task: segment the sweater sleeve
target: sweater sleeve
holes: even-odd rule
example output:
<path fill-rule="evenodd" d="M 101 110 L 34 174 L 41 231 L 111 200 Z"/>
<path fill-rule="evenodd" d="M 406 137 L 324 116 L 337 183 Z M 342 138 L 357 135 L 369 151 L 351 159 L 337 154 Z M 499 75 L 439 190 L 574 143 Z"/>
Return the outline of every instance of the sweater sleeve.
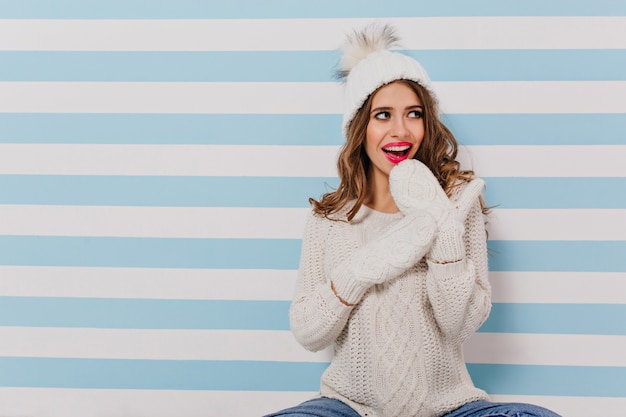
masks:
<path fill-rule="evenodd" d="M 324 264 L 326 241 L 329 220 L 320 217 L 311 212 L 308 217 L 302 242 L 302 249 L 295 295 L 290 308 L 290 323 L 292 332 L 297 340 L 302 346 L 311 351 L 317 351 L 330 346 L 339 335 L 346 324 L 353 308 L 343 304 L 332 291 L 330 284 L 330 280 L 325 277 Z"/>
<path fill-rule="evenodd" d="M 483 214 L 478 200 L 476 200 L 465 221 L 465 234 L 454 239 L 463 239 L 464 245 L 461 241 L 457 241 L 458 246 L 465 247 L 465 257 L 457 262 L 443 264 L 428 260 L 427 284 L 428 295 L 436 321 L 443 334 L 450 338 L 458 338 L 460 342 L 464 341 L 476 331 L 488 317 L 491 307 L 491 289 L 488 280 L 487 239 Z"/>

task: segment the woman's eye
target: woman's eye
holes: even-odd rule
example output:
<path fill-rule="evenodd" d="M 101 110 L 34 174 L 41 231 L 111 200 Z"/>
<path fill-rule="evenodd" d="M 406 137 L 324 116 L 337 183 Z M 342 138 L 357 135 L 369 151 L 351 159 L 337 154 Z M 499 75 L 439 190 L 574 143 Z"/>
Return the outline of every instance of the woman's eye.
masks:
<path fill-rule="evenodd" d="M 385 120 L 390 118 L 390 113 L 385 111 L 384 112 L 380 112 L 375 114 L 374 117 L 377 119 L 381 120 Z"/>
<path fill-rule="evenodd" d="M 422 111 L 418 110 L 414 110 L 410 112 L 409 112 L 408 116 L 411 118 L 422 118 L 423 114 Z"/>

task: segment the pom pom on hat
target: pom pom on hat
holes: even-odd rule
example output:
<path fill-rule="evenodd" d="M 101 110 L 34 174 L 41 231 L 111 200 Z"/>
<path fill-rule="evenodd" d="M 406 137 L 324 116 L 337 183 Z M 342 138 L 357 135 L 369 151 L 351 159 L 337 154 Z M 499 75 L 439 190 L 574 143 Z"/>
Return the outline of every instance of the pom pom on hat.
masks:
<path fill-rule="evenodd" d="M 345 82 L 345 105 L 343 121 L 343 129 L 344 137 L 351 121 L 370 95 L 383 85 L 402 79 L 415 81 L 431 91 L 430 80 L 424 68 L 414 59 L 404 54 L 389 50 L 397 46 L 398 40 L 394 28 L 388 25 L 371 24 L 359 31 L 355 31 L 352 35 L 348 37 L 342 49 L 343 54 L 340 66 L 337 72 L 338 77 Z"/>
<path fill-rule="evenodd" d="M 395 33 L 394 29 L 388 25 L 380 26 L 375 24 L 371 24 L 359 32 L 355 30 L 352 35 L 348 37 L 342 49 L 343 53 L 339 70 L 337 72 L 338 77 L 342 79 L 347 77 L 352 69 L 360 62 L 372 53 L 388 50 L 396 46 L 399 40 Z"/>

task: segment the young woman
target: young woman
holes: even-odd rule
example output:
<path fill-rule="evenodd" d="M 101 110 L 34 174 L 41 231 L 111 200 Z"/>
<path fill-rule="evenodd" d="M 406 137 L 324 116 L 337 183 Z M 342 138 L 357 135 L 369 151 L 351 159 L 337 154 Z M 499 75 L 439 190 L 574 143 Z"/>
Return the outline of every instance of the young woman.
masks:
<path fill-rule="evenodd" d="M 397 42 L 391 27 L 371 26 L 349 38 L 344 54 L 342 73 L 345 79 L 346 103 L 343 126 L 347 141 L 338 159 L 339 189 L 311 202 L 313 206 L 304 235 L 298 283 L 290 314 L 292 332 L 302 345 L 313 352 L 331 346 L 335 349 L 332 362 L 322 376 L 320 397 L 271 416 L 370 417 L 440 417 L 516 416 L 559 417 L 551 411 L 527 404 L 489 403 L 487 394 L 474 386 L 463 361 L 462 344 L 486 319 L 491 307 L 484 214 L 486 209 L 480 196 L 484 183 L 470 172 L 461 170 L 456 158 L 457 144 L 451 132 L 440 122 L 436 103 L 427 74 L 416 60 L 388 49 Z"/>

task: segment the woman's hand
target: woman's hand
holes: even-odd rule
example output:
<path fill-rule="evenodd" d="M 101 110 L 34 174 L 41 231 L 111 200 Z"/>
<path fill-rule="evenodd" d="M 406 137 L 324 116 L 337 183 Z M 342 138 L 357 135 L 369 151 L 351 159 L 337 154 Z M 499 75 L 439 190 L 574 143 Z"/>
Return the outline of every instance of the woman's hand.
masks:
<path fill-rule="evenodd" d="M 430 214 L 436 222 L 438 234 L 428 255 L 429 258 L 438 263 L 447 263 L 459 261 L 465 257 L 462 239 L 464 228 L 464 223 L 469 211 L 484 187 L 484 181 L 480 179 L 474 179 L 467 184 L 456 199 L 450 200 L 431 171 L 424 164 L 417 160 L 411 159 L 402 162 L 392 169 L 390 176 L 390 191 L 400 211 L 406 215 L 413 212 L 422 210 Z"/>

